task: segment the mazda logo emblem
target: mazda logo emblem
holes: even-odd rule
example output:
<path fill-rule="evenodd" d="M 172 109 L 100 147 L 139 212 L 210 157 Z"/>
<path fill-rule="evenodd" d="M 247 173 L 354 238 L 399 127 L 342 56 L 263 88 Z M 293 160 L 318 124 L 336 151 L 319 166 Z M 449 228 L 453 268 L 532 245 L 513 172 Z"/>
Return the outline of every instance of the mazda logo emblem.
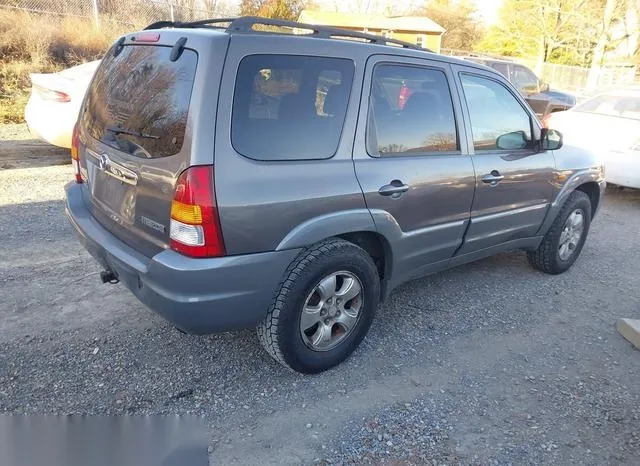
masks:
<path fill-rule="evenodd" d="M 105 154 L 101 154 L 99 157 L 99 167 L 103 170 L 104 170 L 108 167 L 109 163 L 109 159 L 107 155 Z"/>

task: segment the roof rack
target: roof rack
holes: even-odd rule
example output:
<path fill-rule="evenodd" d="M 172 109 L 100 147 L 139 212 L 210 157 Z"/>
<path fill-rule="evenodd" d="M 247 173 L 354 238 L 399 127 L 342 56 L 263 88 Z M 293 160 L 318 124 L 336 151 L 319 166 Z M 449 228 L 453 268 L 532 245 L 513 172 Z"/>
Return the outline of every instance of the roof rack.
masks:
<path fill-rule="evenodd" d="M 144 29 L 177 28 L 188 28 L 209 27 L 224 28 L 215 25 L 229 23 L 229 26 L 223 29 L 228 33 L 254 33 L 263 31 L 256 31 L 253 27 L 257 25 L 272 26 L 285 28 L 311 30 L 311 34 L 303 34 L 307 36 L 329 39 L 334 38 L 352 38 L 365 40 L 372 44 L 394 45 L 409 49 L 431 52 L 433 51 L 408 42 L 388 38 L 381 36 L 334 27 L 308 24 L 284 20 L 250 16 L 242 17 L 208 19 L 186 22 L 159 21 L 149 25 Z"/>

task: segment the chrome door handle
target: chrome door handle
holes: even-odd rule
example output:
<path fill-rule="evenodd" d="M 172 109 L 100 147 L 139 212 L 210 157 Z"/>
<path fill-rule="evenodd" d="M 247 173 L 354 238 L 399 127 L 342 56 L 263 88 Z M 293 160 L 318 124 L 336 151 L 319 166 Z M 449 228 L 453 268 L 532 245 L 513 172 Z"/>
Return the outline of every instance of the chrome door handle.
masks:
<path fill-rule="evenodd" d="M 378 193 L 383 196 L 387 196 L 398 197 L 403 193 L 409 190 L 409 185 L 404 184 L 399 180 L 394 180 L 390 183 L 379 188 Z"/>
<path fill-rule="evenodd" d="M 483 182 L 492 186 L 494 186 L 504 179 L 504 176 L 500 174 L 497 170 L 493 170 L 491 173 L 483 176 L 482 179 Z"/>

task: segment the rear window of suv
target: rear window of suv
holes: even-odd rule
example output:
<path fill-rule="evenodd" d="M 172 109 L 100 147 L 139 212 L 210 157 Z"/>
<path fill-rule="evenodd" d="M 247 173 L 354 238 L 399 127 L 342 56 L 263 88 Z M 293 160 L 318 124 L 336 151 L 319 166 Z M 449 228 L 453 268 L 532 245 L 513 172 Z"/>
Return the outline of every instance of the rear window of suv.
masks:
<path fill-rule="evenodd" d="M 354 72 L 354 62 L 346 59 L 285 55 L 253 55 L 244 58 L 239 65 L 234 95 L 232 115 L 232 145 L 237 152 L 252 159 L 266 161 L 323 159 L 332 157 L 337 150 L 345 118 Z"/>
<path fill-rule="evenodd" d="M 124 47 L 115 57 L 112 49 L 107 53 L 99 67 L 88 91 L 83 113 L 82 121 L 90 136 L 111 147 L 131 155 L 148 158 L 159 158 L 176 154 L 181 150 L 184 138 L 190 99 L 197 65 L 197 55 L 194 51 L 186 49 L 174 63 L 170 59 L 171 47 L 137 45 Z"/>

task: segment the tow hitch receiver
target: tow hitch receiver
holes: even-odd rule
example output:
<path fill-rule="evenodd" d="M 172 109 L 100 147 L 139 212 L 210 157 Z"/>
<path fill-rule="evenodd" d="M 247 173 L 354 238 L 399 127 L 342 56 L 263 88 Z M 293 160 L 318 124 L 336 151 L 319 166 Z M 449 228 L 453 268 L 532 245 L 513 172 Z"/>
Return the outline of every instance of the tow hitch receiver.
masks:
<path fill-rule="evenodd" d="M 105 270 L 100 272 L 100 278 L 102 282 L 102 283 L 106 283 L 115 284 L 119 283 L 119 279 L 118 278 L 114 272 L 110 270 Z"/>

